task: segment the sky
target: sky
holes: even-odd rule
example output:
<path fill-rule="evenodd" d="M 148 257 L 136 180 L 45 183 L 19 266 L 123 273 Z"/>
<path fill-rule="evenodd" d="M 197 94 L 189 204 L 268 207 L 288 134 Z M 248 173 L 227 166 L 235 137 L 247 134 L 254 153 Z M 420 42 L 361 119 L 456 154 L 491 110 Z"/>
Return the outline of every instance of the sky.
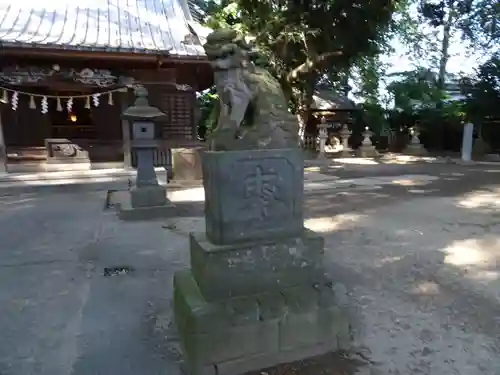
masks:
<path fill-rule="evenodd" d="M 488 58 L 487 54 L 481 54 L 480 52 L 470 53 L 470 48 L 464 42 L 460 40 L 460 36 L 457 31 L 450 41 L 449 51 L 450 57 L 447 64 L 447 72 L 459 75 L 472 75 L 475 69 L 484 62 Z M 386 72 L 387 74 L 412 70 L 415 68 L 415 64 L 410 60 L 408 52 L 403 44 L 396 38 L 391 43 L 395 52 L 389 55 L 386 55 L 381 58 L 381 61 L 389 66 Z M 384 86 L 396 78 L 385 79 L 385 82 L 381 82 L 381 95 L 388 98 L 388 94 Z M 427 35 L 431 35 L 433 30 L 429 26 L 423 25 L 420 31 Z M 431 63 L 430 59 L 426 60 L 418 60 L 418 65 L 422 67 L 430 67 Z M 410 11 L 413 17 L 417 17 L 418 8 L 414 5 Z M 359 102 L 360 100 L 350 96 L 354 101 Z M 392 106 L 392 104 L 387 103 L 387 105 Z M 442 34 L 437 36 L 441 38 Z"/>
<path fill-rule="evenodd" d="M 467 56 L 468 47 L 457 37 L 454 37 L 450 45 L 450 58 L 447 67 L 447 71 L 450 73 L 462 73 L 469 74 L 473 73 L 475 67 L 479 65 L 485 60 L 485 56 L 478 53 Z M 405 48 L 395 39 L 392 44 L 395 50 L 395 53 L 383 57 L 382 61 L 390 64 L 389 72 L 403 71 L 412 69 L 412 64 L 405 52 Z M 428 64 L 428 61 L 421 62 L 424 66 Z"/>
<path fill-rule="evenodd" d="M 447 65 L 447 72 L 451 73 L 460 74 L 460 73 L 469 74 L 473 73 L 475 67 L 481 64 L 485 59 L 483 53 L 482 57 L 479 53 L 473 54 L 468 56 L 467 52 L 469 49 L 467 45 L 460 40 L 460 35 L 456 32 L 454 36 L 451 38 L 449 50 L 450 58 Z M 389 72 L 401 71 L 408 70 L 412 68 L 411 62 L 405 54 L 405 47 L 395 38 L 391 43 L 395 51 L 391 56 L 384 56 L 383 62 L 388 62 L 391 66 Z M 419 30 L 426 35 L 432 35 L 433 29 L 427 25 L 422 25 Z M 410 7 L 410 14 L 415 20 L 418 16 L 418 9 L 416 4 Z M 427 61 L 420 61 L 418 62 L 424 66 L 430 62 Z M 442 32 L 437 36 L 442 39 Z"/>
<path fill-rule="evenodd" d="M 450 57 L 447 66 L 447 72 L 457 74 L 470 75 L 474 73 L 474 69 L 487 59 L 487 55 L 478 53 L 466 53 L 470 50 L 465 43 L 461 41 L 459 35 L 457 35 L 451 39 L 449 50 Z M 389 65 L 387 70 L 387 74 L 412 70 L 415 68 L 415 64 L 410 60 L 408 52 L 402 43 L 395 39 L 391 42 L 394 52 L 389 55 L 382 56 L 381 61 Z M 380 90 L 381 96 L 387 98 L 388 102 L 383 99 L 381 104 L 391 107 L 394 103 L 390 99 L 385 87 L 388 83 L 395 78 L 390 79 L 386 79 L 385 82 L 381 82 L 381 86 Z M 430 60 L 419 60 L 418 65 L 424 67 L 429 67 L 431 63 Z M 354 97 L 351 93 L 348 97 L 356 102 L 361 102 L 363 99 Z M 353 87 L 353 92 L 357 91 L 357 86 L 354 81 L 349 82 Z"/>

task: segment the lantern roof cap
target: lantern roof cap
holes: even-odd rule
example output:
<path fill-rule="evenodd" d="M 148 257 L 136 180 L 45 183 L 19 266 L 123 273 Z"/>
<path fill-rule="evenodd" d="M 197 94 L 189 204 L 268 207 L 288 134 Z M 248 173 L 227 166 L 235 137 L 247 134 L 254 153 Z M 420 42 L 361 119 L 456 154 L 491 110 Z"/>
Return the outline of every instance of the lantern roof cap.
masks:
<path fill-rule="evenodd" d="M 166 120 L 167 116 L 166 114 L 156 107 L 150 105 L 148 98 L 148 93 L 147 89 L 143 86 L 138 85 L 135 89 L 135 100 L 134 104 L 126 109 L 122 114 L 122 118 L 127 120 L 140 121 L 140 120 L 147 121 L 159 121 Z"/>

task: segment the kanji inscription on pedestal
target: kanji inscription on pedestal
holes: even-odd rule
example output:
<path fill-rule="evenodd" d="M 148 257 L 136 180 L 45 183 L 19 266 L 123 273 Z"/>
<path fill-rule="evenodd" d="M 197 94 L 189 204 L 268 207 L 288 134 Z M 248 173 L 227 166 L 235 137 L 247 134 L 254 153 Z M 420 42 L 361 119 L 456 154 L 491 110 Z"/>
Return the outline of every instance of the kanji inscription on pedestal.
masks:
<path fill-rule="evenodd" d="M 266 173 L 261 166 L 257 165 L 254 174 L 250 175 L 244 180 L 245 188 L 244 203 L 245 201 L 245 208 L 255 211 L 258 218 L 263 220 L 269 216 L 269 208 L 273 201 L 278 200 L 277 193 L 278 189 L 276 185 L 277 175 L 275 172 L 270 172 Z"/>
<path fill-rule="evenodd" d="M 216 243 L 226 243 L 267 238 L 272 235 L 285 236 L 296 234 L 303 230 L 303 159 L 298 150 L 290 149 L 255 151 L 206 152 L 203 157 L 205 193 L 206 197 L 207 236 Z"/>

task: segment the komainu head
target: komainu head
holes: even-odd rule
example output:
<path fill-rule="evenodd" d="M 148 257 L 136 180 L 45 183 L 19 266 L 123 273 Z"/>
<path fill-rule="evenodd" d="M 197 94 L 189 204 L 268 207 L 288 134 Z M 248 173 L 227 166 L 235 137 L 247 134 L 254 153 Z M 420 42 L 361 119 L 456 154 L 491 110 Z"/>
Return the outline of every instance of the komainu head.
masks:
<path fill-rule="evenodd" d="M 248 61 L 248 57 L 251 52 L 251 47 L 245 41 L 243 36 L 235 30 L 229 29 L 220 29 L 214 31 L 207 36 L 207 41 L 203 46 L 206 54 L 212 65 L 215 70 L 226 70 L 241 67 Z"/>

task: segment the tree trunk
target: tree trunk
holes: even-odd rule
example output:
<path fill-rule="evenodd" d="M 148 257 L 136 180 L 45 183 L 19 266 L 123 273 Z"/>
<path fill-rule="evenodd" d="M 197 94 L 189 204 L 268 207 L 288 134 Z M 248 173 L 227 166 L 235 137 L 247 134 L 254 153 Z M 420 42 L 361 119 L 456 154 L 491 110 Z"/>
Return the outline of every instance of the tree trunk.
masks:
<path fill-rule="evenodd" d="M 307 120 L 304 115 L 304 113 L 300 110 L 299 112 L 298 110 L 296 115 L 299 126 L 298 135 L 299 144 L 302 148 L 303 147 L 305 140 L 305 130 L 307 122 Z"/>
<path fill-rule="evenodd" d="M 438 88 L 442 93 L 445 88 L 446 80 L 447 64 L 449 60 L 449 48 L 451 35 L 451 31 L 453 20 L 452 10 L 449 10 L 445 22 L 443 26 L 443 37 L 441 43 L 440 60 L 439 64 L 438 83 Z M 439 104 L 442 106 L 442 99 Z"/>
<path fill-rule="evenodd" d="M 443 97 L 446 86 L 446 80 L 447 64 L 449 60 L 449 48 L 451 35 L 451 31 L 453 20 L 453 10 L 449 8 L 443 27 L 443 37 L 441 42 L 441 46 L 439 68 L 437 86 L 440 95 L 437 104 L 436 102 L 436 107 L 438 110 L 440 121 L 441 130 L 436 133 L 440 134 L 440 138 L 439 142 L 443 150 L 445 146 L 446 128 L 442 122 L 441 115 L 441 110 L 443 107 Z"/>
<path fill-rule="evenodd" d="M 314 72 L 310 72 L 305 79 L 303 89 L 298 92 L 299 97 L 297 101 L 299 104 L 297 112 L 297 118 L 299 125 L 299 141 L 302 145 L 304 141 L 305 132 L 306 128 L 309 118 L 311 107 L 313 100 L 314 90 L 316 85 L 317 79 L 317 74 Z"/>

